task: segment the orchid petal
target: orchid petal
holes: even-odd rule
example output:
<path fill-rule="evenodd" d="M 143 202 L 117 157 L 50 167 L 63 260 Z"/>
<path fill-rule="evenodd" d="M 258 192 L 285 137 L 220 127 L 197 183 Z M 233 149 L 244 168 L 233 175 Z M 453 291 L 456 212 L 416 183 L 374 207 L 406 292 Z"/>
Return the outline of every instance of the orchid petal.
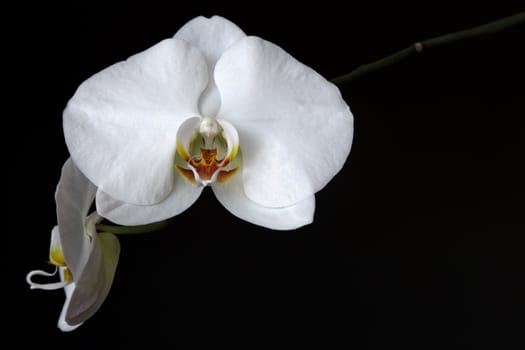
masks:
<path fill-rule="evenodd" d="M 75 325 L 84 321 L 91 317 L 100 307 L 110 291 L 117 265 L 120 251 L 120 246 L 118 240 L 113 234 L 107 233 L 99 233 L 94 236 L 91 253 L 88 261 L 81 275 L 75 281 L 75 285 L 65 316 L 65 321 L 71 325 Z"/>
<path fill-rule="evenodd" d="M 122 225 L 141 225 L 161 221 L 172 217 L 181 213 L 191 206 L 197 199 L 202 191 L 203 187 L 193 185 L 188 182 L 179 174 L 175 174 L 174 184 L 172 193 L 163 201 L 155 205 L 145 206 L 135 205 L 116 200 L 103 191 L 99 190 L 96 197 L 97 209 L 101 215 L 115 223 Z"/>
<path fill-rule="evenodd" d="M 213 73 L 215 64 L 221 55 L 232 45 L 246 36 L 244 32 L 236 25 L 230 21 L 220 16 L 215 16 L 208 18 L 202 16 L 193 19 L 180 28 L 174 38 L 185 40 L 200 50 L 204 55 L 208 64 L 209 76 L 213 78 Z M 214 117 L 218 111 L 221 103 L 220 96 L 215 83 L 211 78 L 207 87 L 201 96 L 199 104 L 201 115 L 210 117 Z"/>
<path fill-rule="evenodd" d="M 83 322 L 78 323 L 74 325 L 70 325 L 66 320 L 66 314 L 70 304 L 72 294 L 75 288 L 74 284 L 69 284 L 64 287 L 65 295 L 66 295 L 66 299 L 62 308 L 57 325 L 60 330 L 64 332 L 68 332 L 72 331 L 81 326 Z"/>
<path fill-rule="evenodd" d="M 119 244 L 117 238 L 109 234 L 97 234 L 95 224 L 102 219 L 98 214 L 94 213 L 86 218 L 87 213 L 93 201 L 97 188 L 82 174 L 70 157 L 63 166 L 62 173 L 56 194 L 58 227 L 53 230 L 52 237 L 57 231 L 60 238 L 59 242 L 52 238 L 52 246 L 59 244 L 66 264 L 73 276 L 73 282 L 65 287 L 66 291 L 66 301 L 63 308 L 63 314 L 59 321 L 59 327 L 66 329 L 65 323 L 70 326 L 75 326 L 90 317 L 100 306 L 106 297 L 111 286 L 119 255 Z M 62 281 L 66 271 L 65 267 L 60 267 Z"/>
<path fill-rule="evenodd" d="M 264 207 L 247 198 L 244 191 L 241 174 L 236 174 L 228 181 L 223 184 L 213 186 L 212 189 L 219 202 L 229 211 L 236 216 L 251 223 L 275 230 L 291 230 L 312 223 L 315 207 L 315 199 L 313 195 L 305 199 L 294 205 L 281 208 L 274 208 Z"/>
<path fill-rule="evenodd" d="M 91 248 L 90 245 L 90 238 L 84 233 L 85 229 L 85 220 L 94 198 L 97 189 L 79 170 L 70 158 L 65 163 L 62 169 L 60 180 L 56 190 L 55 198 L 57 206 L 57 214 L 58 228 L 63 257 L 75 277 L 81 273 L 88 260 Z M 52 250 L 54 240 L 52 238 Z"/>
<path fill-rule="evenodd" d="M 200 50 L 204 55 L 207 61 L 208 65 L 213 70 L 214 65 L 220 57 L 229 47 L 247 36 L 237 25 L 223 17 L 219 16 L 214 16 L 210 18 L 199 16 L 189 21 L 178 30 L 174 38 L 185 40 Z"/>
<path fill-rule="evenodd" d="M 66 142 L 73 159 L 82 172 L 101 189 L 115 199 L 134 204 L 146 205 L 159 203 L 172 192 L 174 171 L 173 164 L 178 126 L 186 119 L 198 114 L 198 99 L 208 83 L 208 70 L 205 59 L 199 51 L 183 40 L 177 39 L 167 39 L 123 62 L 118 63 L 96 74 L 81 84 L 64 112 L 64 130 Z"/>
<path fill-rule="evenodd" d="M 218 118 L 228 119 L 237 129 L 240 139 L 240 147 L 243 153 L 242 177 L 246 196 L 253 201 L 265 207 L 288 207 L 308 198 L 325 186 L 343 166 L 350 151 L 353 133 L 353 116 L 336 86 L 326 80 L 310 68 L 297 61 L 278 46 L 256 37 L 246 37 L 227 50 L 216 64 L 215 80 L 221 95 L 222 103 Z"/>

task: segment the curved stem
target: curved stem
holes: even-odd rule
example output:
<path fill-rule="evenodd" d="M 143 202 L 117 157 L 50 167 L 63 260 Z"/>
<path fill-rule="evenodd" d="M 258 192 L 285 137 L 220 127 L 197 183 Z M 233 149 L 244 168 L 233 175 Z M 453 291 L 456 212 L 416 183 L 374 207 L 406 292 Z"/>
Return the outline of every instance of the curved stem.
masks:
<path fill-rule="evenodd" d="M 173 219 L 169 219 L 149 224 L 133 226 L 124 226 L 104 224 L 97 224 L 96 227 L 97 231 L 102 232 L 106 232 L 116 234 L 133 234 L 148 233 L 158 231 L 166 227 L 170 224 Z"/>
<path fill-rule="evenodd" d="M 415 54 L 421 53 L 425 50 L 460 41 L 491 33 L 495 33 L 519 24 L 525 22 L 525 11 L 511 16 L 472 28 L 439 36 L 414 43 L 408 47 L 394 53 L 376 61 L 360 66 L 349 73 L 335 78 L 331 80 L 334 84 L 343 84 L 347 82 L 358 78 L 364 75 L 384 68 L 407 58 Z"/>

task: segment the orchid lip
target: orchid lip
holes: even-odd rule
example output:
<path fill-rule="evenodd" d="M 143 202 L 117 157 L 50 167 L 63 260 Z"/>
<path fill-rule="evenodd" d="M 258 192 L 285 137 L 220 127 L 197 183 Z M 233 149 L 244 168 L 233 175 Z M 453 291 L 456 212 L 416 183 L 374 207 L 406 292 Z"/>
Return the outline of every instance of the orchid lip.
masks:
<path fill-rule="evenodd" d="M 29 272 L 26 277 L 26 281 L 32 290 L 33 289 L 54 290 L 63 288 L 73 282 L 73 275 L 66 262 L 64 257 L 57 226 L 52 230 L 51 243 L 49 254 L 49 260 L 50 264 L 55 266 L 55 270 L 52 272 L 48 272 L 41 270 L 34 270 Z M 60 281 L 58 282 L 41 283 L 33 281 L 34 276 L 47 277 L 52 277 L 57 275 L 57 272 L 60 272 Z"/>
<path fill-rule="evenodd" d="M 179 129 L 177 136 L 176 168 L 183 177 L 191 183 L 203 186 L 212 185 L 216 183 L 223 183 L 230 179 L 236 172 L 240 164 L 240 159 L 237 157 L 239 149 L 237 132 L 233 126 L 225 121 L 207 117 L 194 117 L 187 120 Z"/>
<path fill-rule="evenodd" d="M 32 277 L 36 276 L 51 277 L 56 275 L 59 269 L 57 265 L 54 272 L 48 272 L 41 270 L 34 270 L 28 273 L 26 277 L 26 281 L 29 285 L 31 289 L 54 290 L 63 288 L 72 282 L 68 279 L 63 279 L 65 280 L 59 282 L 43 283 L 34 282 Z"/>
<path fill-rule="evenodd" d="M 233 175 L 232 173 L 236 172 L 237 168 L 231 170 L 227 170 L 226 167 L 218 166 L 209 179 L 203 178 L 205 179 L 201 178 L 200 174 L 198 169 L 192 165 L 192 162 L 188 162 L 188 167 L 192 172 L 194 177 L 194 181 L 198 183 L 203 186 L 207 186 L 217 182 L 222 183 L 224 177 L 229 175 Z"/>

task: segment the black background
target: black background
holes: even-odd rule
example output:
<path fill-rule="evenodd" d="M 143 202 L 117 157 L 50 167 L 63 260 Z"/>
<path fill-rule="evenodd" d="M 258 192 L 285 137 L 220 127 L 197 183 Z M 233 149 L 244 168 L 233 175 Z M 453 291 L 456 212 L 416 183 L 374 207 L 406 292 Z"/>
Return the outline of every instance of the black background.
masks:
<path fill-rule="evenodd" d="M 355 115 L 355 141 L 346 166 L 317 196 L 315 223 L 295 231 L 277 232 L 251 225 L 229 214 L 208 191 L 165 231 L 146 235 L 120 237 L 122 252 L 111 293 L 98 313 L 73 333 L 61 333 L 55 326 L 64 298 L 62 292 L 30 291 L 23 278 L 29 270 L 46 268 L 50 229 L 56 222 L 53 196 L 60 169 L 68 155 L 62 135 L 61 112 L 79 84 L 94 73 L 173 35 L 182 24 L 198 15 L 225 15 L 246 32 L 274 42 L 329 79 L 425 38 L 464 29 L 522 11 L 524 7 L 496 4 L 460 8 L 423 2 L 418 5 L 349 4 L 344 6 L 321 2 L 317 5 L 257 3 L 236 7 L 217 2 L 212 4 L 152 3 L 109 7 L 95 4 L 55 7 L 29 7 L 4 14 L 15 20 L 7 32 L 9 48 L 5 76 L 13 77 L 6 103 L 15 103 L 3 129 L 8 193 L 7 262 L 8 280 L 2 284 L 13 297 L 5 297 L 7 330 L 23 346 L 90 349 L 102 347 L 153 348 L 241 346 L 249 349 L 261 343 L 273 347 L 303 344 L 339 344 L 341 348 L 380 349 L 398 346 L 419 348 L 518 349 L 523 338 L 524 262 L 524 176 L 523 171 L 525 26 L 431 51 L 346 85 L 340 89 Z"/>

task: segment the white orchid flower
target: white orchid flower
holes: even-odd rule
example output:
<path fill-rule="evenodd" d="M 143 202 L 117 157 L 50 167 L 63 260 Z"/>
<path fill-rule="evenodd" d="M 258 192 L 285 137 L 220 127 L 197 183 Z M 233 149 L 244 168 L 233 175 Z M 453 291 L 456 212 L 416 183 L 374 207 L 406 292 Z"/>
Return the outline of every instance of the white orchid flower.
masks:
<path fill-rule="evenodd" d="M 75 164 L 99 188 L 96 197 L 97 210 L 103 216 L 121 225 L 141 225 L 170 218 L 187 209 L 199 196 L 205 184 L 210 186 L 218 199 L 231 213 L 252 223 L 273 229 L 293 229 L 312 222 L 315 204 L 314 194 L 325 186 L 342 167 L 350 151 L 353 133 L 353 117 L 337 87 L 275 45 L 258 37 L 247 36 L 233 23 L 221 17 L 198 17 L 185 24 L 173 37 L 96 74 L 81 84 L 64 111 L 64 129 L 66 142 Z"/>
<path fill-rule="evenodd" d="M 113 280 L 119 256 L 120 246 L 116 237 L 109 233 L 97 233 L 95 226 L 102 218 L 95 212 L 88 216 L 87 215 L 96 193 L 96 188 L 77 168 L 70 158 L 64 165 L 56 193 L 57 213 L 58 225 L 52 230 L 50 252 L 50 262 L 57 267 L 60 277 L 60 282 L 41 284 L 33 280 L 35 276 L 52 276 L 57 273 L 49 273 L 39 270 L 31 271 L 27 276 L 27 281 L 33 289 L 65 289 L 66 299 L 57 326 L 63 331 L 69 331 L 74 330 L 97 311 L 108 294 Z"/>

